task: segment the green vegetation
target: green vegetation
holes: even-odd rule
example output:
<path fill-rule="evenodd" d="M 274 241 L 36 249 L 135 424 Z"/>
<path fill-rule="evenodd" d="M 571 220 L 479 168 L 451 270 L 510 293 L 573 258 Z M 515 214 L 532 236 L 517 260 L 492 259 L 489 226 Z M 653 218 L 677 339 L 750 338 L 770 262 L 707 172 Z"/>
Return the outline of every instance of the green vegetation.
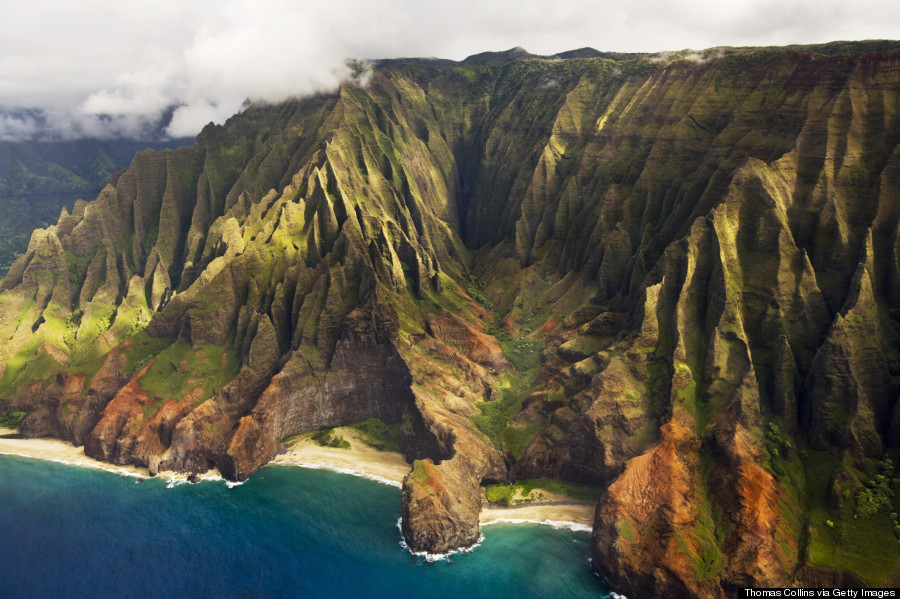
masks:
<path fill-rule="evenodd" d="M 324 428 L 318 430 L 312 434 L 311 439 L 319 445 L 323 447 L 327 447 L 345 449 L 351 449 L 351 444 L 342 437 L 334 435 L 334 428 Z"/>
<path fill-rule="evenodd" d="M 82 258 L 77 256 L 68 250 L 64 251 L 69 281 L 73 286 L 78 284 L 80 280 L 82 272 L 86 264 L 90 261 L 90 257 L 86 258 Z"/>
<path fill-rule="evenodd" d="M 536 368 L 540 365 L 540 358 L 543 347 L 543 342 L 535 340 L 529 340 L 520 338 L 514 339 L 504 330 L 494 327 L 487 332 L 498 339 L 505 355 L 512 365 L 520 372 L 527 372 Z"/>
<path fill-rule="evenodd" d="M 487 500 L 491 503 L 504 505 L 508 505 L 512 502 L 517 489 L 515 485 L 498 484 L 488 487 L 485 492 Z"/>
<path fill-rule="evenodd" d="M 476 427 L 483 433 L 498 447 L 503 447 L 501 434 L 507 426 L 510 419 L 520 412 L 522 403 L 527 396 L 530 386 L 517 379 L 506 376 L 502 376 L 499 390 L 500 398 L 489 402 L 484 402 L 478 405 L 481 415 L 473 418 Z"/>
<path fill-rule="evenodd" d="M 887 513 L 892 511 L 894 494 L 894 489 L 900 486 L 900 479 L 896 478 L 892 460 L 885 455 L 879 464 L 880 472 L 866 482 L 865 487 L 859 490 L 856 495 L 856 517 L 865 518 L 870 518 L 881 512 Z M 896 530 L 896 513 L 892 517 Z"/>
<path fill-rule="evenodd" d="M 787 469 L 786 462 L 794 460 L 793 446 L 790 440 L 784 435 L 779 427 L 773 422 L 769 422 L 765 435 L 765 442 L 763 452 L 763 466 L 779 478 L 784 477 Z"/>
<path fill-rule="evenodd" d="M 680 551 L 686 556 L 692 559 L 695 559 L 687 543 L 681 535 L 676 533 L 675 538 L 676 544 Z"/>
<path fill-rule="evenodd" d="M 420 460 L 415 460 L 413 465 L 412 476 L 414 480 L 422 484 L 427 484 L 430 479 L 430 477 L 423 462 Z"/>
<path fill-rule="evenodd" d="M 701 550 L 700 555 L 694 558 L 694 568 L 695 576 L 700 580 L 712 580 L 727 563 L 725 556 L 720 551 L 719 546 L 724 540 L 724 530 L 717 531 L 707 491 L 707 498 L 698 503 L 699 511 L 699 516 L 696 524 L 694 537 L 700 544 Z"/>
<path fill-rule="evenodd" d="M 527 446 L 546 425 L 542 419 L 523 426 L 510 426 L 509 421 L 520 412 L 523 401 L 531 391 L 532 384 L 540 368 L 540 357 L 543 346 L 542 342 L 511 338 L 507 332 L 493 327 L 488 332 L 499 340 L 504 353 L 518 372 L 518 376 L 503 375 L 497 388 L 500 398 L 479 404 L 480 415 L 473 418 L 474 424 L 499 448 L 503 448 L 516 456 L 521 456 Z"/>
<path fill-rule="evenodd" d="M 502 442 L 502 446 L 514 456 L 518 458 L 522 456 L 528 446 L 546 426 L 547 422 L 546 418 L 542 416 L 538 416 L 532 421 L 522 426 L 517 426 L 510 423 L 502 429 L 500 436 Z"/>
<path fill-rule="evenodd" d="M 349 426 L 360 432 L 360 440 L 367 445 L 381 451 L 393 452 L 400 453 L 400 424 L 396 423 L 391 425 L 386 424 L 382 420 L 373 417 L 365 421 Z"/>
<path fill-rule="evenodd" d="M 140 332 L 132 337 L 130 346 L 124 350 L 127 362 L 123 369 L 125 373 L 130 375 L 136 373 L 149 363 L 154 357 L 172 344 L 174 340 L 167 338 L 157 338 L 149 336 L 146 332 Z"/>
<path fill-rule="evenodd" d="M 551 493 L 567 496 L 577 501 L 592 502 L 599 501 L 602 492 L 601 488 L 555 479 L 541 478 L 543 479 L 527 479 L 519 481 L 518 484 L 522 485 L 524 493 L 530 493 L 532 489 L 539 488 Z"/>
<path fill-rule="evenodd" d="M 627 518 L 620 518 L 617 523 L 617 528 L 622 537 L 632 543 L 636 541 L 636 536 L 630 522 Z"/>
<path fill-rule="evenodd" d="M 518 371 L 523 372 L 530 370 L 539 366 L 541 352 L 544 344 L 540 341 L 532 341 L 520 339 L 515 340 L 501 341 L 501 345 L 506 356 L 513 365 Z"/>
<path fill-rule="evenodd" d="M 487 500 L 492 503 L 507 505 L 514 503 L 521 503 L 527 501 L 539 501 L 545 498 L 543 492 L 566 496 L 574 500 L 591 503 L 598 502 L 603 489 L 586 485 L 553 479 L 524 479 L 512 484 L 498 484 L 487 487 L 485 491 Z"/>
<path fill-rule="evenodd" d="M 899 511 L 895 494 L 897 480 L 893 473 L 893 462 L 888 458 L 868 461 L 868 473 L 857 471 L 836 453 L 809 451 L 809 459 L 805 461 L 805 476 L 807 483 L 808 510 L 805 515 L 809 533 L 807 552 L 809 564 L 849 570 L 873 586 L 883 585 L 888 576 L 900 566 L 900 544 L 894 528 L 894 514 Z M 838 472 L 844 472 L 841 492 L 842 504 L 839 508 L 828 507 L 826 500 L 829 486 Z"/>
<path fill-rule="evenodd" d="M 466 282 L 464 288 L 467 294 L 478 303 L 491 312 L 494 308 L 493 304 L 489 299 L 484 296 L 485 282 L 479 279 L 470 271 L 467 269 L 462 273 Z"/>
<path fill-rule="evenodd" d="M 0 396 L 16 396 L 24 386 L 39 380 L 43 380 L 59 371 L 60 365 L 50 354 L 42 349 L 37 340 L 23 348 L 6 362 L 6 369 L 0 381 Z"/>
<path fill-rule="evenodd" d="M 190 393 L 195 406 L 203 402 L 224 386 L 236 376 L 240 368 L 240 362 L 232 349 L 211 344 L 205 341 L 199 341 L 193 345 L 176 341 L 152 357 L 152 363 L 143 376 L 138 381 L 140 388 L 156 399 L 151 409 L 144 414 L 149 417 L 168 399 L 180 400 Z M 144 364 L 148 357 L 148 353 L 156 344 L 150 341 L 138 349 L 133 349 L 136 360 L 133 367 Z"/>
<path fill-rule="evenodd" d="M 883 584 L 887 576 L 897 568 L 900 564 L 896 554 L 896 543 L 888 514 L 879 514 L 876 518 L 843 520 L 839 518 L 831 520 L 832 526 L 828 525 L 829 519 L 809 518 L 812 530 L 808 551 L 808 559 L 811 564 L 827 567 L 846 569 L 862 578 L 875 587 Z"/>
<path fill-rule="evenodd" d="M 22 421 L 28 416 L 27 412 L 13 409 L 6 412 L 0 415 L 0 428 L 17 429 L 21 426 Z"/>

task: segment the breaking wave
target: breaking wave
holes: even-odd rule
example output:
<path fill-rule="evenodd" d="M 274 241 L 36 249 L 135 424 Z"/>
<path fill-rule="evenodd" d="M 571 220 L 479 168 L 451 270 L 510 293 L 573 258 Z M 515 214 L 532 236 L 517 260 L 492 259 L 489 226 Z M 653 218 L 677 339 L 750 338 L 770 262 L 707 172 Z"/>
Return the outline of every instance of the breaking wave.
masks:
<path fill-rule="evenodd" d="M 349 475 L 365 478 L 379 483 L 397 488 L 402 488 L 402 483 L 383 477 L 360 470 L 342 467 L 328 464 L 308 462 L 301 462 L 276 460 L 269 463 L 273 465 L 294 466 L 304 468 L 326 470 Z"/>
<path fill-rule="evenodd" d="M 590 526 L 569 521 L 560 521 L 547 519 L 543 520 L 531 519 L 503 518 L 498 518 L 481 524 L 481 526 L 488 526 L 496 524 L 505 524 L 503 523 L 517 524 L 530 523 L 550 526 L 556 529 L 566 529 L 578 532 L 586 532 L 590 533 L 592 529 Z"/>
<path fill-rule="evenodd" d="M 480 546 L 484 540 L 484 536 L 480 535 L 478 541 L 471 546 L 455 550 L 445 553 L 434 553 L 413 551 L 408 545 L 405 540 L 402 533 L 402 517 L 397 520 L 397 527 L 400 534 L 400 545 L 412 555 L 423 558 L 428 562 L 433 562 L 449 560 L 452 555 L 462 553 L 470 553 Z"/>

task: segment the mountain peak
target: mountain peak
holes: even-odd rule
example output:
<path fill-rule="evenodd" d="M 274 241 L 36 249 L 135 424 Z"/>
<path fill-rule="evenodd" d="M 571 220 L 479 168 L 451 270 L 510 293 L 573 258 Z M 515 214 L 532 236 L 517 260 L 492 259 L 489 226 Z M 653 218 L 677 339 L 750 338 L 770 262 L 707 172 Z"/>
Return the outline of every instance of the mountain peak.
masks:
<path fill-rule="evenodd" d="M 521 47 L 517 46 L 504 51 L 484 52 L 472 55 L 463 60 L 461 64 L 468 65 L 478 65 L 501 64 L 531 58 L 540 58 L 540 56 L 532 54 Z"/>
<path fill-rule="evenodd" d="M 216 466 L 227 479 L 244 480 L 279 453 L 283 440 L 315 430 L 381 419 L 411 464 L 401 495 L 402 535 L 411 550 L 441 553 L 477 543 L 484 485 L 517 494 L 510 482 L 553 478 L 601 489 L 591 540 L 592 563 L 613 588 L 632 596 L 724 597 L 732 586 L 818 585 L 827 571 L 875 586 L 900 577 L 900 550 L 889 518 L 850 518 L 877 475 L 894 479 L 894 463 L 874 461 L 900 444 L 900 404 L 893 374 L 900 359 L 900 334 L 891 317 L 900 309 L 900 215 L 890 199 L 900 194 L 900 165 L 891 91 L 900 87 L 893 41 L 766 49 L 744 48 L 591 58 L 590 48 L 546 58 L 517 48 L 373 74 L 373 84 L 250 109 L 201 134 L 196 145 L 162 153 L 144 151 L 89 204 L 78 204 L 55 225 L 36 232 L 0 287 L 0 408 L 23 412 L 22 436 L 59 436 L 84 446 L 86 455 L 112 462 L 198 473 Z M 49 169 L 12 173 L 35 185 Z"/>

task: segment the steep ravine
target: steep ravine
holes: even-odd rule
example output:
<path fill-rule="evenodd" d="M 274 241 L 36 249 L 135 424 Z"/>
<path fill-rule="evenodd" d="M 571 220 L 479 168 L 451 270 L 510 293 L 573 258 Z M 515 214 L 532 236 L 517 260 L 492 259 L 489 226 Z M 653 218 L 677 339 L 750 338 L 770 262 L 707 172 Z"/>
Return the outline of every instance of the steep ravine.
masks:
<path fill-rule="evenodd" d="M 0 276 L 5 275 L 13 261 L 26 249 L 31 232 L 34 228 L 51 224 L 56 221 L 63 207 L 70 209 L 77 199 L 93 199 L 105 185 L 112 174 L 128 166 L 136 152 L 148 148 L 157 149 L 181 147 L 192 142 L 191 138 L 177 138 L 163 141 L 155 139 L 138 140 L 126 139 L 77 139 L 62 141 L 0 141 L 0 211 L 4 217 L 0 221 Z"/>
<path fill-rule="evenodd" d="M 412 549 L 445 552 L 477 541 L 482 484 L 548 477 L 603 487 L 592 538 L 592 564 L 613 588 L 634 596 L 723 597 L 734 588 L 846 580 L 881 586 L 900 581 L 900 549 L 892 527 L 890 489 L 900 436 L 898 309 L 900 305 L 900 53 L 896 43 L 870 43 L 779 49 L 714 49 L 697 56 L 541 57 L 518 52 L 479 55 L 461 63 L 392 60 L 377 64 L 365 84 L 348 80 L 337 92 L 271 106 L 254 106 L 220 126 L 207 126 L 191 148 L 142 153 L 91 203 L 80 202 L 54 226 L 37 231 L 0 286 L 0 396 L 7 407 L 27 412 L 22 434 L 64 438 L 106 461 L 197 472 L 216 466 L 229 478 L 242 481 L 275 456 L 281 439 L 317 428 L 351 424 L 373 417 L 401 425 L 401 447 L 411 465 L 402 493 L 403 535 Z"/>

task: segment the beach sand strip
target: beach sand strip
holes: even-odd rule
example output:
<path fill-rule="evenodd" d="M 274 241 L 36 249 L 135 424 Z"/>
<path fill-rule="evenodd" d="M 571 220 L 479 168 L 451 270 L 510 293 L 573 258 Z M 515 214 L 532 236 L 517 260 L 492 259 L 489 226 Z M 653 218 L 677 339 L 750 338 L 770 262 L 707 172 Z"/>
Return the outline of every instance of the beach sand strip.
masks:
<path fill-rule="evenodd" d="M 352 428 L 340 427 L 335 429 L 334 436 L 343 437 L 350 445 L 349 449 L 320 446 L 307 435 L 303 435 L 289 445 L 286 451 L 278 455 L 270 464 L 329 470 L 364 477 L 399 488 L 411 467 L 400 453 L 379 451 L 365 444 L 360 433 Z M 593 522 L 595 506 L 587 503 L 554 500 L 542 503 L 529 503 L 506 507 L 484 503 L 480 518 L 481 524 L 494 524 L 528 522 L 562 526 L 579 530 L 589 530 Z M 103 470 L 118 474 L 140 478 L 149 478 L 147 468 L 116 465 L 94 459 L 84 454 L 83 448 L 53 438 L 33 439 L 16 438 L 16 430 L 0 428 L 0 454 L 20 456 Z M 187 481 L 187 474 L 165 471 L 160 473 L 158 477 L 175 482 Z M 218 471 L 210 471 L 202 476 L 202 480 L 222 480 Z"/>

